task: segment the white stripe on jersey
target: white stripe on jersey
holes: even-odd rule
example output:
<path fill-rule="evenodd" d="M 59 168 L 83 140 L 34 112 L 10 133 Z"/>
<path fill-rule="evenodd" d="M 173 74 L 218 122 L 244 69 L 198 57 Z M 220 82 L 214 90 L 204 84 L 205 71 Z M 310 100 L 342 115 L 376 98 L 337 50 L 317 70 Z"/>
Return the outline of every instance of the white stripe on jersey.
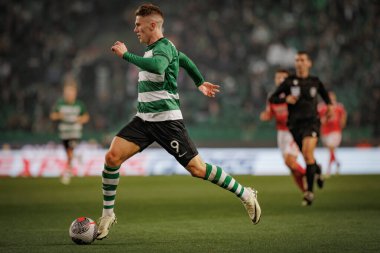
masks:
<path fill-rule="evenodd" d="M 138 102 L 150 102 L 157 101 L 163 99 L 179 99 L 179 94 L 172 94 L 166 91 L 167 90 L 162 90 L 160 91 L 156 91 L 139 93 L 138 96 Z"/>
<path fill-rule="evenodd" d="M 156 122 L 160 121 L 173 120 L 178 120 L 183 119 L 182 114 L 180 110 L 169 110 L 171 111 L 166 111 L 155 113 L 145 113 L 137 112 L 136 116 L 140 118 L 145 121 L 151 121 Z"/>
<path fill-rule="evenodd" d="M 139 74 L 138 82 L 144 81 L 159 82 L 164 82 L 165 78 L 165 73 L 160 75 L 158 74 L 153 73 L 146 71 L 140 71 Z"/>

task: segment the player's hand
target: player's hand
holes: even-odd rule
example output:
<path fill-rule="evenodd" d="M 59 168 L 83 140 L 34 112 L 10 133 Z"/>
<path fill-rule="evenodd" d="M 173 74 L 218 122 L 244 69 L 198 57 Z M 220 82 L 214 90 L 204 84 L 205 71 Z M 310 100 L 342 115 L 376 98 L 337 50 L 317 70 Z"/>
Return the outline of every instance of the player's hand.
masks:
<path fill-rule="evenodd" d="M 58 112 L 53 112 L 52 114 L 51 112 L 50 119 L 53 121 L 59 121 L 63 119 L 64 115 L 62 113 Z"/>
<path fill-rule="evenodd" d="M 272 118 L 270 118 L 270 113 L 269 115 L 268 111 L 264 111 L 260 113 L 260 120 L 263 121 L 268 121 Z"/>
<path fill-rule="evenodd" d="M 198 89 L 206 96 L 211 97 L 215 97 L 216 93 L 220 92 L 219 88 L 221 87 L 218 85 L 213 84 L 208 82 L 205 82 L 199 86 Z"/>
<path fill-rule="evenodd" d="M 116 41 L 112 47 L 111 48 L 111 49 L 115 54 L 121 58 L 122 58 L 124 53 L 128 51 L 128 50 L 125 44 L 119 41 Z"/>
<path fill-rule="evenodd" d="M 286 103 L 291 104 L 295 104 L 297 102 L 298 98 L 292 95 L 288 95 L 286 98 Z"/>

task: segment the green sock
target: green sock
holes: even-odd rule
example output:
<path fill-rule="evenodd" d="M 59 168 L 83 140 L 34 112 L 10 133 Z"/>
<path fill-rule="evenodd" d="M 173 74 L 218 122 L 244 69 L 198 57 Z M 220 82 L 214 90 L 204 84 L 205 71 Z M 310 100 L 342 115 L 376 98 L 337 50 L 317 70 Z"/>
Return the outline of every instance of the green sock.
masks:
<path fill-rule="evenodd" d="M 104 169 L 102 173 L 103 195 L 103 212 L 102 216 L 108 215 L 112 215 L 114 207 L 115 199 L 116 195 L 116 191 L 119 181 L 119 170 L 120 166 L 114 167 L 110 167 L 106 165 L 104 165 Z"/>
<path fill-rule="evenodd" d="M 208 164 L 206 162 L 206 174 L 204 179 L 209 181 L 220 186 L 221 187 L 228 190 L 232 192 L 243 201 L 247 200 L 249 196 L 249 191 L 245 191 L 245 187 L 243 186 L 221 168 L 217 166 Z"/>

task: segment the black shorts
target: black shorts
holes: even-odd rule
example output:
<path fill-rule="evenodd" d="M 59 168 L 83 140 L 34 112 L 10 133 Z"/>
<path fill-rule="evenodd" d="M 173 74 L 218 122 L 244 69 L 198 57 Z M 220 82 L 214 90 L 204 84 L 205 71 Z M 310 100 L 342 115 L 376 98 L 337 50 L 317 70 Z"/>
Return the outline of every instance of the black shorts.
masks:
<path fill-rule="evenodd" d="M 296 123 L 288 124 L 289 131 L 290 131 L 301 152 L 302 152 L 302 142 L 305 137 L 319 137 L 320 133 L 320 120 L 318 119 L 311 119 L 313 120 L 301 121 Z"/>
<path fill-rule="evenodd" d="M 182 120 L 176 120 L 157 122 L 144 121 L 138 117 L 134 117 L 116 136 L 132 142 L 140 147 L 140 152 L 146 148 L 155 141 L 165 149 L 169 153 L 174 156 L 177 161 L 185 168 L 193 157 L 197 156 L 198 152 L 194 144 L 190 139 L 184 124 Z"/>
<path fill-rule="evenodd" d="M 65 150 L 72 149 L 74 149 L 78 144 L 79 140 L 77 139 L 66 139 L 62 140 L 62 142 L 64 146 Z"/>

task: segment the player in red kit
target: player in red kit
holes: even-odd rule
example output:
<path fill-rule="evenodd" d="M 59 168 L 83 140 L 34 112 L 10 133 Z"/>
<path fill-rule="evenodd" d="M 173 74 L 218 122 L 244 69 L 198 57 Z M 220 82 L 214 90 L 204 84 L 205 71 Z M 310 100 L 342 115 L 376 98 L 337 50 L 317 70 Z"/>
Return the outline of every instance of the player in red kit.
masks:
<path fill-rule="evenodd" d="M 347 115 L 346 111 L 343 105 L 337 101 L 335 93 L 330 91 L 329 96 L 332 103 L 332 114 L 329 119 L 326 116 L 327 106 L 324 104 L 320 104 L 318 107 L 318 111 L 320 115 L 321 123 L 321 131 L 322 143 L 329 149 L 330 153 L 329 164 L 325 175 L 329 176 L 334 162 L 336 166 L 336 174 L 339 174 L 340 162 L 336 158 L 335 152 L 336 148 L 340 145 L 342 138 L 342 129 L 346 126 Z"/>
<path fill-rule="evenodd" d="M 277 143 L 282 153 L 285 163 L 290 170 L 295 181 L 299 189 L 303 192 L 307 189 L 305 189 L 304 177 L 306 172 L 304 168 L 297 162 L 297 158 L 299 153 L 299 149 L 292 136 L 287 126 L 288 112 L 288 108 L 287 103 L 276 104 L 268 102 L 265 112 L 264 110 L 260 115 L 260 119 L 263 121 L 268 121 L 274 118 L 276 122 L 277 134 Z M 280 69 L 276 71 L 275 78 L 275 85 L 278 86 L 289 76 L 289 73 L 285 70 Z"/>

